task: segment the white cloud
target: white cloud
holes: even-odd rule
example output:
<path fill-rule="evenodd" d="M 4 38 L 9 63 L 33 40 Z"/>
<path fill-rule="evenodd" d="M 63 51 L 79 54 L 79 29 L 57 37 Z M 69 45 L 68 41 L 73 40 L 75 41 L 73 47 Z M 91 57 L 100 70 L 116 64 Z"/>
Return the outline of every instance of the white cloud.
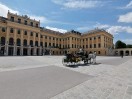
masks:
<path fill-rule="evenodd" d="M 18 11 L 12 9 L 5 5 L 1 3 L 0 4 L 0 16 L 8 17 L 7 16 L 8 10 L 12 13 L 16 13 L 20 15 L 21 13 Z M 38 16 L 29 14 L 26 14 L 32 19 L 34 19 L 38 21 L 39 21 L 40 19 L 41 23 L 45 23 L 50 21 L 46 18 L 42 16 Z"/>
<path fill-rule="evenodd" d="M 41 23 L 48 23 L 49 21 L 46 17 L 33 15 L 27 15 L 30 16 L 31 19 L 34 19 L 38 21 L 40 20 Z"/>
<path fill-rule="evenodd" d="M 122 41 L 126 43 L 127 44 L 132 44 L 132 39 L 123 39 Z"/>
<path fill-rule="evenodd" d="M 102 24 L 98 23 L 93 27 L 97 28 L 95 27 L 102 29 L 109 28 L 110 26 L 106 24 Z"/>
<path fill-rule="evenodd" d="M 70 8 L 90 8 L 97 7 L 100 2 L 98 1 L 89 1 L 83 0 L 79 0 L 77 1 L 70 1 L 64 4 L 65 7 Z"/>
<path fill-rule="evenodd" d="M 128 33 L 132 33 L 132 27 L 128 26 L 112 26 L 110 27 L 106 30 L 110 33 L 115 35 L 116 34 L 123 32 Z"/>
<path fill-rule="evenodd" d="M 45 28 L 55 31 L 57 31 L 63 33 L 67 32 L 67 30 L 57 28 L 46 26 Z"/>
<path fill-rule="evenodd" d="M 104 5 L 103 4 L 101 1 L 95 0 L 51 0 L 55 3 L 63 6 L 66 8 L 74 8 L 72 9 L 81 8 L 79 9 L 88 8 L 92 8 L 100 6 Z"/>
<path fill-rule="evenodd" d="M 132 12 L 130 12 L 124 15 L 120 15 L 118 21 L 119 22 L 132 23 Z"/>
<path fill-rule="evenodd" d="M 129 4 L 126 5 L 126 8 L 132 8 L 132 1 L 130 1 Z"/>
<path fill-rule="evenodd" d="M 15 13 L 19 14 L 19 11 L 14 10 L 1 3 L 0 4 L 0 16 L 8 17 L 7 16 L 8 10 L 13 13 Z"/>
<path fill-rule="evenodd" d="M 91 28 L 86 26 L 85 26 L 83 27 L 78 27 L 77 30 L 80 31 L 87 31 Z"/>
<path fill-rule="evenodd" d="M 127 5 L 123 7 L 119 7 L 119 9 L 132 9 L 132 1 L 130 1 Z"/>

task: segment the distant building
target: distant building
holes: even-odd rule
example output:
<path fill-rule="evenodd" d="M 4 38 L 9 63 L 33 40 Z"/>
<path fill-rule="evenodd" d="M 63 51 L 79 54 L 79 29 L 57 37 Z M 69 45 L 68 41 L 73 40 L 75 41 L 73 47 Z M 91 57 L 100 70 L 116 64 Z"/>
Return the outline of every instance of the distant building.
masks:
<path fill-rule="evenodd" d="M 123 53 L 123 56 L 132 56 L 132 48 L 121 48 L 119 49 L 114 49 L 114 53 L 115 51 L 114 55 L 119 56 L 121 56 Z"/>
<path fill-rule="evenodd" d="M 97 51 L 97 55 L 108 55 L 109 53 L 108 49 L 111 49 L 113 46 L 113 36 L 104 30 L 100 29 L 95 29 L 91 31 L 89 31 L 85 33 L 81 33 L 73 30 L 66 33 L 62 33 L 51 30 L 44 28 L 40 27 L 40 21 L 38 21 L 31 19 L 26 15 L 24 16 L 22 16 L 8 12 L 7 17 L 8 18 L 2 17 L 0 17 L 0 54 L 8 56 L 9 55 L 23 55 L 42 55 L 47 54 L 56 55 L 60 55 L 64 54 L 68 52 L 77 53 L 81 47 L 84 51 L 91 52 Z"/>

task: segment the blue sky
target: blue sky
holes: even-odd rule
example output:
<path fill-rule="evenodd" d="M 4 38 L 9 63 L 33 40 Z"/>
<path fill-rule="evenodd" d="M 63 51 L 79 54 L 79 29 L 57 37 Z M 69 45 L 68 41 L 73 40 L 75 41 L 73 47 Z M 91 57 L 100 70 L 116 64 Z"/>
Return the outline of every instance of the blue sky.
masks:
<path fill-rule="evenodd" d="M 41 27 L 43 27 L 54 30 L 58 31 L 63 32 L 69 31 L 73 29 L 82 32 L 86 32 L 93 29 L 97 28 L 104 29 L 110 33 L 114 35 L 114 42 L 118 41 L 116 40 L 121 40 L 128 44 L 132 44 L 132 0 L 28 0 L 30 1 L 24 0 L 0 0 L 0 16 L 5 16 L 6 18 L 7 11 L 10 10 L 10 12 L 17 13 L 21 15 L 27 15 L 31 18 L 38 20 L 40 20 L 41 24 Z"/>

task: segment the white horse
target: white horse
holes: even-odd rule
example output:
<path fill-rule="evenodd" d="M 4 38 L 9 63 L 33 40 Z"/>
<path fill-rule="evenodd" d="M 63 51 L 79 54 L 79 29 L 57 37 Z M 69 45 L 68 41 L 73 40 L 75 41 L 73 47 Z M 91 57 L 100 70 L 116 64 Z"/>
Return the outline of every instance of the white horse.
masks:
<path fill-rule="evenodd" d="M 96 53 L 92 54 L 91 52 L 88 56 L 88 58 L 90 61 L 90 63 L 95 63 L 94 64 L 96 63 Z M 91 61 L 92 58 L 92 62 Z"/>

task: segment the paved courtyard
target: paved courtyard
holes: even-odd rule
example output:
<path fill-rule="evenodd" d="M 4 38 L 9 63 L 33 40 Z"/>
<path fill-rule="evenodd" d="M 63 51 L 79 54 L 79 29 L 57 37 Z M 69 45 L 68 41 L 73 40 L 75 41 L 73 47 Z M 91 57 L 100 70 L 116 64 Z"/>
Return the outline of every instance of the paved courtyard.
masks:
<path fill-rule="evenodd" d="M 132 57 L 128 56 L 123 58 L 119 57 L 112 57 L 98 56 L 97 59 L 97 64 L 93 65 L 91 64 L 85 65 L 81 64 L 73 67 L 67 67 L 62 65 L 62 58 L 65 56 L 21 56 L 8 57 L 10 56 L 6 57 L 0 57 L 0 99 L 54 99 L 132 99 Z"/>

